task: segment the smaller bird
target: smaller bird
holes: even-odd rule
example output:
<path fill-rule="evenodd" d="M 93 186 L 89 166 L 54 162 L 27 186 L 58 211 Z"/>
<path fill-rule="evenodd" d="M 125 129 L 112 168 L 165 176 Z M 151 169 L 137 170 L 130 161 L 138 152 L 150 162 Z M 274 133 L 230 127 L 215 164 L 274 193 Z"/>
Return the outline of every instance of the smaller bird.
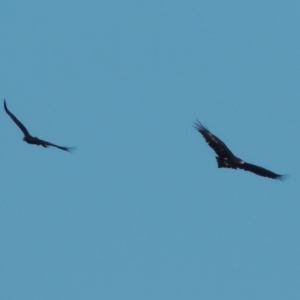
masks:
<path fill-rule="evenodd" d="M 19 128 L 20 128 L 24 135 L 23 140 L 29 144 L 34 144 L 39 146 L 40 145 L 46 148 L 50 146 L 52 146 L 60 149 L 66 151 L 71 152 L 77 148 L 73 147 L 67 147 L 59 146 L 55 144 L 42 140 L 36 137 L 31 136 L 30 134 L 24 125 L 8 110 L 5 99 L 4 100 L 4 108 L 6 112 L 11 118 Z"/>
<path fill-rule="evenodd" d="M 266 177 L 282 181 L 286 179 L 286 175 L 280 175 L 259 166 L 248 163 L 237 157 L 233 154 L 223 141 L 214 135 L 204 126 L 197 120 L 194 124 L 195 129 L 203 136 L 207 143 L 217 154 L 216 158 L 218 166 L 218 168 L 224 168 L 241 169 L 252 172 L 260 176 Z"/>

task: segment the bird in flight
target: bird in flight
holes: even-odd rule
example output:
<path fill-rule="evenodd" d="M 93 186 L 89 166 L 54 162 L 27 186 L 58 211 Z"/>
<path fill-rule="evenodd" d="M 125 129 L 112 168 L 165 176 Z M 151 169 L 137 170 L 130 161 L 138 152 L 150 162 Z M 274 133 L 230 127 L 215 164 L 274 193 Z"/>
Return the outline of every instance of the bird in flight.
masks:
<path fill-rule="evenodd" d="M 195 129 L 203 136 L 209 146 L 214 150 L 217 155 L 216 157 L 218 168 L 224 168 L 241 169 L 252 172 L 260 176 L 266 177 L 282 181 L 286 179 L 286 175 L 280 175 L 259 166 L 248 163 L 237 157 L 233 154 L 223 141 L 214 135 L 204 126 L 197 120 L 194 124 Z"/>
<path fill-rule="evenodd" d="M 42 140 L 36 137 L 31 136 L 31 135 L 23 124 L 8 110 L 5 99 L 4 100 L 4 108 L 6 112 L 11 118 L 19 128 L 20 128 L 24 135 L 23 140 L 29 144 L 34 144 L 39 146 L 40 145 L 46 148 L 47 147 L 52 146 L 60 149 L 66 151 L 71 152 L 77 148 L 71 147 L 67 147 L 59 146 L 55 144 Z"/>

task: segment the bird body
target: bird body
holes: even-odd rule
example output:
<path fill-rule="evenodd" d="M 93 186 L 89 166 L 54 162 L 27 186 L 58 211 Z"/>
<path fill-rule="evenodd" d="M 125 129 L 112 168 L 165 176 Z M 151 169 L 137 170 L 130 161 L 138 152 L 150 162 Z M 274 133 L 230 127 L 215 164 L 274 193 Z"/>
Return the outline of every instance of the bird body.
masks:
<path fill-rule="evenodd" d="M 215 151 L 217 155 L 216 157 L 218 168 L 224 168 L 241 169 L 255 173 L 257 175 L 274 179 L 283 181 L 282 180 L 286 179 L 286 175 L 280 175 L 259 166 L 254 165 L 246 162 L 239 158 L 234 155 L 224 142 L 214 135 L 204 126 L 197 120 L 194 124 L 195 129 L 203 136 L 209 146 Z"/>

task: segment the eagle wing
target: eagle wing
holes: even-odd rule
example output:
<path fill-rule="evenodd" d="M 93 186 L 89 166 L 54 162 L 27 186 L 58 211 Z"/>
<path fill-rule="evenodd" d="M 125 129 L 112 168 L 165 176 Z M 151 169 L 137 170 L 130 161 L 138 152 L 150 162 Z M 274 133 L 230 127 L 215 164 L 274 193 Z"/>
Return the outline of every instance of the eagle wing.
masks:
<path fill-rule="evenodd" d="M 24 125 L 9 111 L 7 107 L 5 99 L 4 100 L 4 108 L 6 112 L 11 118 L 20 129 L 21 129 L 25 136 L 30 136 L 30 134 Z"/>
<path fill-rule="evenodd" d="M 194 124 L 195 129 L 203 136 L 207 143 L 216 153 L 219 157 L 221 157 L 226 158 L 234 156 L 234 155 L 226 145 L 226 144 L 217 137 L 214 135 L 204 126 L 197 120 Z"/>
<path fill-rule="evenodd" d="M 77 147 L 67 147 L 61 146 L 45 141 L 38 138 L 35 138 L 39 144 L 40 144 L 45 147 L 52 146 L 60 149 L 66 151 L 71 152 L 77 149 L 75 148 Z"/>
<path fill-rule="evenodd" d="M 242 169 L 246 171 L 249 171 L 261 176 L 270 178 L 282 181 L 286 179 L 287 177 L 288 176 L 284 175 L 277 174 L 271 171 L 259 166 L 244 162 L 244 163 L 238 165 L 238 168 Z"/>

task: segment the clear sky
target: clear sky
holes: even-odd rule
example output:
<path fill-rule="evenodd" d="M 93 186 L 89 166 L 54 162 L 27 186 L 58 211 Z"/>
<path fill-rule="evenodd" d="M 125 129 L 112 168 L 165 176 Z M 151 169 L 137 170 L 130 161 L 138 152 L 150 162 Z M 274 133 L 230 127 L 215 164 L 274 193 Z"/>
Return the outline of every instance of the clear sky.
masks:
<path fill-rule="evenodd" d="M 300 117 L 300 1 L 136 1 L 132 0 L 74 1 L 16 1 L 0 2 L 0 91 L 10 110 L 25 124 L 32 135 L 65 146 L 75 146 L 79 149 L 72 154 L 53 148 L 46 149 L 22 142 L 22 133 L 3 110 L 0 120 L 0 154 L 2 158 L 0 216 L 0 298 L 4 300 L 25 299 L 113 299 L 146 300 L 189 299 L 300 299 L 300 209 L 299 184 L 300 146 L 299 137 Z M 249 172 L 218 169 L 213 152 L 192 125 L 197 118 L 227 144 L 236 155 L 251 163 L 260 165 L 277 173 L 291 175 L 287 181 L 281 182 L 257 176 Z"/>

